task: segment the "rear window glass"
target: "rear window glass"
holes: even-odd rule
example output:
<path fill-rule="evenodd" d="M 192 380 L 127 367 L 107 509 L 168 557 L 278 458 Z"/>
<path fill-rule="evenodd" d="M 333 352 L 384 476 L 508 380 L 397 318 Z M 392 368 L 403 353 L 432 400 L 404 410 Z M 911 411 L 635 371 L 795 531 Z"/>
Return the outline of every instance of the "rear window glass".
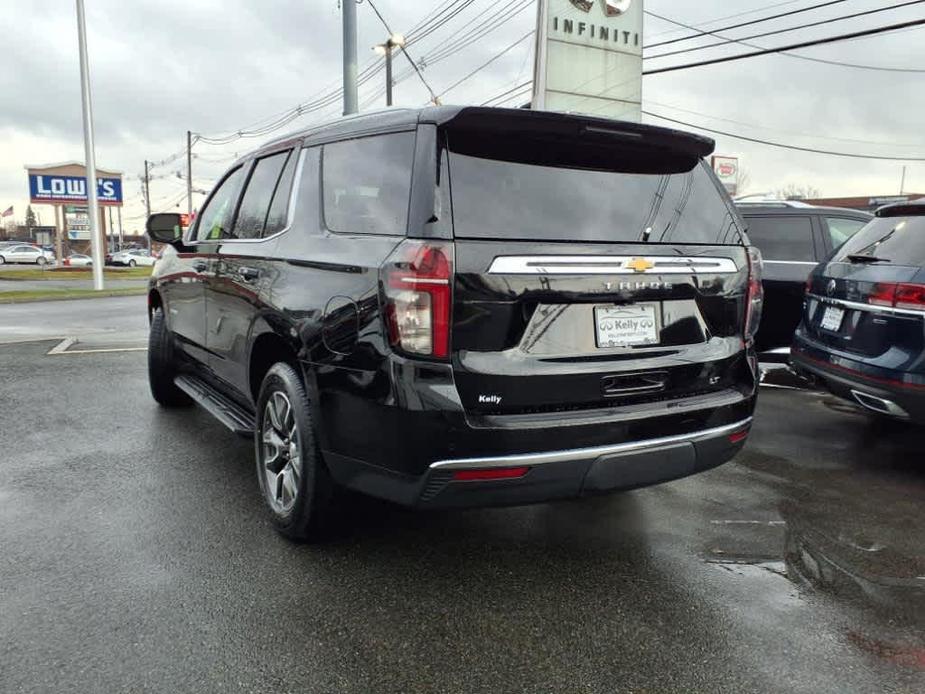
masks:
<path fill-rule="evenodd" d="M 495 159 L 452 151 L 449 156 L 454 228 L 456 237 L 513 240 L 717 244 L 742 244 L 738 219 L 705 164 L 694 159 L 659 170 L 651 161 L 621 160 L 618 151 L 612 157 L 599 157 L 592 167 L 584 168 L 573 156 L 566 166 L 556 166 L 544 161 L 533 162 Z"/>
<path fill-rule="evenodd" d="M 862 255 L 871 256 L 896 265 L 925 265 L 925 216 L 909 216 L 907 217 L 894 217 L 876 218 L 842 246 L 833 259 L 839 261 L 845 260 L 849 255 Z"/>
<path fill-rule="evenodd" d="M 746 216 L 749 240 L 760 249 L 766 261 L 782 261 L 815 262 L 816 257 L 813 239 L 813 229 L 811 219 L 807 217 L 781 216 L 756 217 Z"/>
<path fill-rule="evenodd" d="M 837 249 L 864 227 L 868 223 L 862 220 L 839 217 L 827 217 L 824 219 L 830 240 L 833 249 Z"/>

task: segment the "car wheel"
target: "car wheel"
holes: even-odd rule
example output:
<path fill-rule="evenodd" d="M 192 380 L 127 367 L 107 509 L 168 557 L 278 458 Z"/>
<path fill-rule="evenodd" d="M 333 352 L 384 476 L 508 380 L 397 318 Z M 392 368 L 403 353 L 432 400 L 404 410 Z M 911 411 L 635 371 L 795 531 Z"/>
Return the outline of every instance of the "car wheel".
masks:
<path fill-rule="evenodd" d="M 1 254 L 0 256 L 0 265 L 4 264 L 6 261 L 6 260 Z"/>
<path fill-rule="evenodd" d="M 193 401 L 175 385 L 174 380 L 179 372 L 178 363 L 173 336 L 167 327 L 164 313 L 161 308 L 156 308 L 153 313 L 149 332 L 148 365 L 149 384 L 153 398 L 161 405 L 167 407 L 178 407 L 190 405 Z"/>
<path fill-rule="evenodd" d="M 135 260 L 130 260 L 128 264 L 129 267 L 132 268 L 136 267 L 136 265 L 137 265 Z"/>
<path fill-rule="evenodd" d="M 36 260 L 36 264 L 42 266 L 40 265 L 44 265 L 47 263 L 47 259 L 43 256 L 39 256 Z"/>
<path fill-rule="evenodd" d="M 269 371 L 263 381 L 257 405 L 257 422 L 255 436 L 256 462 L 259 484 L 274 527 L 283 535 L 293 540 L 310 541 L 321 539 L 326 529 L 333 493 L 333 484 L 319 452 L 313 426 L 309 396 L 302 378 L 294 367 L 286 363 L 277 363 Z"/>

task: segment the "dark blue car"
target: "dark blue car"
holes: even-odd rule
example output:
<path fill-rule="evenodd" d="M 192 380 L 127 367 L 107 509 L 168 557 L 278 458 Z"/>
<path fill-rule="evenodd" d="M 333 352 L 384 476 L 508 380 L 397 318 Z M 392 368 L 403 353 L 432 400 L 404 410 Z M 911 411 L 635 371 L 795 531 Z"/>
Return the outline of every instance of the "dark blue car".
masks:
<path fill-rule="evenodd" d="M 809 278 L 802 321 L 796 333 L 792 353 L 792 362 L 797 371 L 823 383 L 836 395 L 852 401 L 875 413 L 925 424 L 925 199 L 911 203 L 887 206 L 878 210 L 874 219 L 813 272 Z"/>

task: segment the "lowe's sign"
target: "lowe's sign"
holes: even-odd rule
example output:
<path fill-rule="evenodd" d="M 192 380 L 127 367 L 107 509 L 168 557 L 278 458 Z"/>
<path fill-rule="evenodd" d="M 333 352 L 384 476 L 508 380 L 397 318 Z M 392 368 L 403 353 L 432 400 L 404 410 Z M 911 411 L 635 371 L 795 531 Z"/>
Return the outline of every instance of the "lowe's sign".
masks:
<path fill-rule="evenodd" d="M 87 203 L 87 197 L 86 178 L 77 176 L 38 174 L 29 173 L 30 198 L 32 203 Z M 121 178 L 111 177 L 98 177 L 97 181 L 98 199 L 100 205 L 121 205 L 123 201 Z"/>

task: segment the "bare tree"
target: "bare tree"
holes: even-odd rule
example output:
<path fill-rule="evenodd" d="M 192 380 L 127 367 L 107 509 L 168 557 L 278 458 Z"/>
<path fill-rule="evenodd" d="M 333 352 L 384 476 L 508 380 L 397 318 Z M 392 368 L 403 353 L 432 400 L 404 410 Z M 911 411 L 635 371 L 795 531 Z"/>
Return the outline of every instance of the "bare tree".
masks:
<path fill-rule="evenodd" d="M 736 184 L 736 195 L 741 196 L 745 194 L 750 182 L 750 175 L 748 170 L 740 164 L 737 169 Z"/>
<path fill-rule="evenodd" d="M 778 189 L 776 194 L 779 199 L 790 200 L 815 199 L 820 197 L 820 192 L 818 188 L 808 184 L 799 185 L 792 183 L 788 183 L 785 187 Z"/>

